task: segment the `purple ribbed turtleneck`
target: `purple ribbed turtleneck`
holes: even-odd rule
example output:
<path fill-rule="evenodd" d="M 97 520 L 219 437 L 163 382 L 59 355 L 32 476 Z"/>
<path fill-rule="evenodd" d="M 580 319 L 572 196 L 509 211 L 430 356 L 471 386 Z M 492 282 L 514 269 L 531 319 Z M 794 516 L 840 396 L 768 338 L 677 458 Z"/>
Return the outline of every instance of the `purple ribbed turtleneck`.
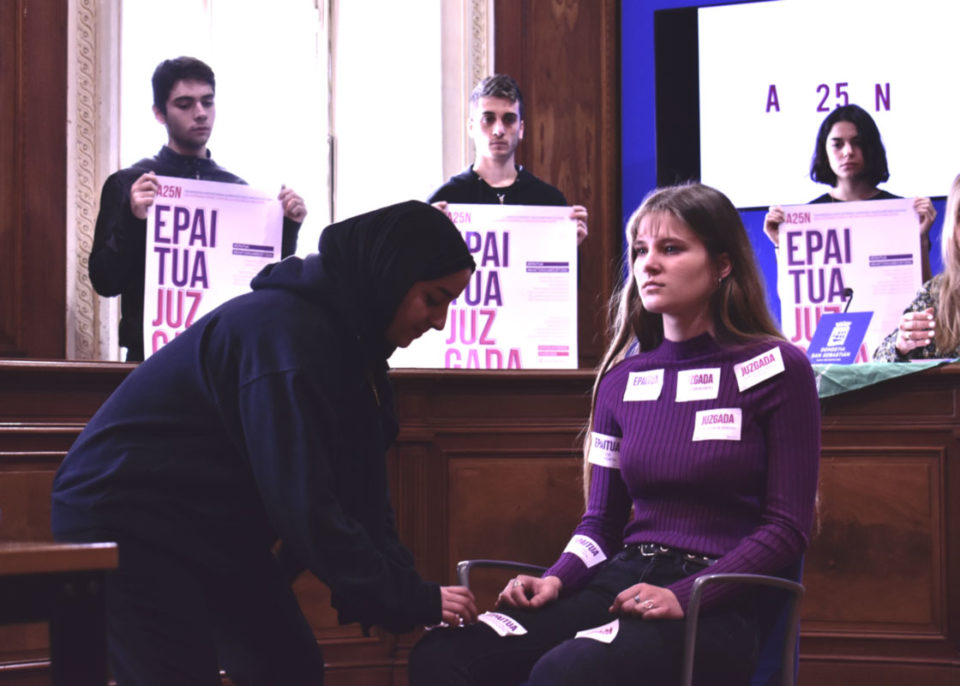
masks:
<path fill-rule="evenodd" d="M 719 558 L 709 572 L 776 573 L 798 560 L 806 547 L 812 524 L 820 448 L 820 411 L 811 367 L 801 350 L 781 340 L 769 338 L 742 344 L 724 346 L 706 334 L 681 342 L 665 341 L 654 350 L 629 358 L 610 370 L 599 384 L 593 431 L 607 448 L 620 439 L 619 458 L 601 450 L 591 451 L 592 475 L 586 512 L 574 534 L 592 539 L 609 559 L 627 543 L 649 542 Z M 566 551 L 546 573 L 561 578 L 565 594 L 583 587 L 601 566 L 587 567 L 580 557 Z M 685 610 L 692 586 L 692 576 L 670 586 Z M 715 585 L 703 598 L 706 607 L 727 593 Z M 742 389 L 737 377 L 746 373 Z"/>

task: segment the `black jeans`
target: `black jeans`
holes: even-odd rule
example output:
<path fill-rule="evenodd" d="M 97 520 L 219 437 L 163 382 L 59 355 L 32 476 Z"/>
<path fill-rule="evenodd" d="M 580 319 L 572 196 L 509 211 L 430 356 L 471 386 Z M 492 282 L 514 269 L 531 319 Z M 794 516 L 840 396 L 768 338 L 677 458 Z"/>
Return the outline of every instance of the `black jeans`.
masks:
<path fill-rule="evenodd" d="M 221 666 L 237 686 L 323 686 L 323 656 L 288 581 L 284 577 L 278 563 L 269 551 L 247 555 L 232 570 L 216 573 L 202 563 L 127 537 L 93 534 L 86 540 L 118 540 L 119 568 L 108 575 L 105 586 L 109 663 L 118 686 L 219 686 Z"/>
<path fill-rule="evenodd" d="M 646 620 L 633 616 L 620 616 L 617 637 L 609 644 L 586 638 L 574 639 L 576 632 L 608 623 L 616 618 L 608 613 L 616 595 L 633 584 L 644 582 L 662 587 L 703 570 L 705 565 L 672 557 L 643 557 L 631 546 L 607 562 L 587 587 L 538 610 L 509 609 L 505 611 L 527 630 L 526 635 L 501 637 L 486 624 L 431 630 L 415 647 L 409 661 L 410 686 L 474 686 L 518 684 L 527 679 L 531 686 L 665 685 L 678 683 L 680 677 L 685 620 Z M 752 603 L 748 599 L 715 611 L 702 613 L 698 626 L 695 674 L 710 678 L 710 684 L 748 683 L 757 655 L 757 621 Z"/>

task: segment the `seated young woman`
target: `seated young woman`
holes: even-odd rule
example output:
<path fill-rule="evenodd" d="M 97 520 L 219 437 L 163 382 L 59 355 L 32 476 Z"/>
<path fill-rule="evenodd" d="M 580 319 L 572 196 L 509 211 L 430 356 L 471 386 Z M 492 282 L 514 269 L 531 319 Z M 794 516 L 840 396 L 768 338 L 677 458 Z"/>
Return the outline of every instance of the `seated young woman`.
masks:
<path fill-rule="evenodd" d="M 876 187 L 890 178 L 886 155 L 878 127 L 868 112 L 856 105 L 847 105 L 835 109 L 826 117 L 819 128 L 810 170 L 810 178 L 815 182 L 829 185 L 831 190 L 809 202 L 813 204 L 835 202 L 894 199 L 902 197 Z M 929 232 L 937 213 L 930 199 L 919 197 L 913 201 L 918 218 L 923 280 L 930 279 L 929 251 L 930 247 Z M 764 231 L 775 246 L 779 245 L 779 226 L 785 221 L 781 206 L 773 206 L 765 217 Z"/>
<path fill-rule="evenodd" d="M 411 686 L 467 684 L 597 685 L 674 683 L 680 676 L 685 616 L 694 579 L 707 572 L 778 573 L 798 561 L 806 548 L 812 526 L 820 446 L 820 414 L 813 373 L 804 354 L 782 338 L 767 309 L 753 253 L 738 212 L 723 194 L 704 185 L 692 184 L 653 191 L 629 220 L 626 232 L 630 253 L 630 275 L 613 301 L 616 324 L 595 383 L 584 462 L 586 510 L 568 545 L 542 577 L 520 575 L 510 581 L 499 596 L 497 616 L 484 615 L 476 625 L 431 630 L 414 649 L 409 668 Z M 757 649 L 758 631 L 753 594 L 729 587 L 712 587 L 705 593 L 698 630 L 697 667 L 724 683 L 750 677 Z M 575 636 L 598 626 L 606 640 Z M 624 357 L 633 343 L 639 342 L 639 354 Z"/>
<path fill-rule="evenodd" d="M 948 196 L 941 240 L 941 249 L 944 271 L 923 284 L 913 302 L 905 309 L 897 328 L 887 336 L 874 353 L 874 360 L 892 362 L 916 359 L 932 359 L 956 357 L 960 356 L 960 250 L 957 233 L 960 204 L 960 174 L 953 181 Z"/>

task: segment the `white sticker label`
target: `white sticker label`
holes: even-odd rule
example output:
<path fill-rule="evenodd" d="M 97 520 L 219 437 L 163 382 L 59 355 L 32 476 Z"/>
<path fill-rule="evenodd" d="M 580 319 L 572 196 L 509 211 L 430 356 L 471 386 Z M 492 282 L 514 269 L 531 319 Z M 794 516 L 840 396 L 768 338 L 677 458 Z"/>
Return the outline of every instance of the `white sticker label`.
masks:
<path fill-rule="evenodd" d="M 616 638 L 619 630 L 619 620 L 617 619 L 607 624 L 597 627 L 580 631 L 575 634 L 575 638 L 585 638 L 595 640 L 609 644 Z"/>
<path fill-rule="evenodd" d="M 592 432 L 588 461 L 589 463 L 613 469 L 619 469 L 620 449 L 620 437 L 602 434 L 596 432 Z"/>
<path fill-rule="evenodd" d="M 582 535 L 575 535 L 570 541 L 563 552 L 567 552 L 575 555 L 582 560 L 589 569 L 607 559 L 600 546 L 589 537 Z"/>
<path fill-rule="evenodd" d="M 742 392 L 772 377 L 785 371 L 782 355 L 780 348 L 776 347 L 757 356 L 745 362 L 734 365 L 735 373 L 739 388 Z"/>
<path fill-rule="evenodd" d="M 741 408 L 725 408 L 697 412 L 695 418 L 695 426 L 692 441 L 716 440 L 728 440 L 737 441 L 741 440 L 742 412 Z"/>
<path fill-rule="evenodd" d="M 482 622 L 488 625 L 502 637 L 509 636 L 518 636 L 526 634 L 527 630 L 514 619 L 504 614 L 495 612 L 484 612 L 477 617 L 478 621 Z"/>
<path fill-rule="evenodd" d="M 718 396 L 721 368 L 706 368 L 702 369 L 679 371 L 677 377 L 676 402 L 681 402 L 716 399 Z"/>
<path fill-rule="evenodd" d="M 626 387 L 624 392 L 623 401 L 627 402 L 634 401 L 649 401 L 658 399 L 662 391 L 664 371 L 663 369 L 640 372 L 631 372 L 628 376 Z"/>

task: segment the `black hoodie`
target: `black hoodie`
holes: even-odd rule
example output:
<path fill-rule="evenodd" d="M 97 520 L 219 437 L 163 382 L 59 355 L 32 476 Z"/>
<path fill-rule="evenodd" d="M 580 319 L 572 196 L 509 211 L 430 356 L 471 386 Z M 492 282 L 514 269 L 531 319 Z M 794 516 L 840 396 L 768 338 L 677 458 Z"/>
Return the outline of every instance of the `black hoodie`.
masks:
<path fill-rule="evenodd" d="M 439 587 L 423 581 L 414 569 L 411 554 L 398 542 L 388 493 L 385 453 L 398 432 L 386 362 L 392 349 L 383 336 L 401 300 L 413 282 L 437 278 L 474 265 L 457 229 L 442 213 L 420 202 L 407 202 L 331 225 L 321 236 L 320 253 L 271 265 L 252 281 L 253 292 L 233 299 L 204 317 L 134 370 L 90 421 L 69 452 L 54 480 L 52 521 L 54 534 L 64 540 L 102 540 L 129 536 L 194 560 L 212 573 L 236 573 L 246 556 L 269 549 L 279 537 L 292 554 L 329 586 L 342 623 L 355 621 L 401 631 L 440 621 Z"/>

